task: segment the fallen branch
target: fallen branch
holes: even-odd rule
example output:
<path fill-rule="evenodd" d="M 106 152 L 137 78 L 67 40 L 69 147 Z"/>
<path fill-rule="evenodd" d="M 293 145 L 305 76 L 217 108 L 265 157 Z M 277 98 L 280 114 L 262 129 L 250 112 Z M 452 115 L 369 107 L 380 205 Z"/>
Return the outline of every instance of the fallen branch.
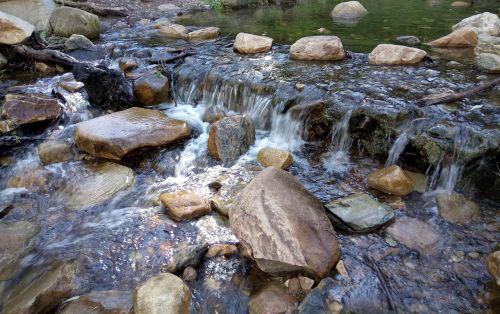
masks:
<path fill-rule="evenodd" d="M 448 103 L 460 100 L 493 87 L 500 83 L 500 77 L 495 79 L 478 86 L 462 92 L 452 94 L 435 99 L 425 101 L 424 105 L 427 106 L 434 105 L 442 103 Z"/>
<path fill-rule="evenodd" d="M 77 8 L 88 12 L 102 16 L 127 16 L 128 14 L 127 9 L 123 7 L 103 7 L 86 3 L 62 0 L 55 0 L 55 2 L 61 5 L 66 6 Z"/>
<path fill-rule="evenodd" d="M 196 53 L 192 51 L 185 51 L 175 56 L 168 58 L 157 59 L 155 58 L 151 58 L 148 60 L 146 61 L 150 64 L 159 64 L 170 63 L 177 60 L 185 58 L 192 55 L 195 55 Z"/>

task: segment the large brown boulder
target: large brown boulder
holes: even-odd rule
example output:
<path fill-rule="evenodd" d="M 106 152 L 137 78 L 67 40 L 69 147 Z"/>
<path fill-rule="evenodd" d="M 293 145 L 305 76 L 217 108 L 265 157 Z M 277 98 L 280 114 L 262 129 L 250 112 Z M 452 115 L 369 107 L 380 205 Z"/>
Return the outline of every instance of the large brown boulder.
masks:
<path fill-rule="evenodd" d="M 2 110 L 2 115 L 5 119 L 13 121 L 15 124 L 20 125 L 50 120 L 58 118 L 61 112 L 61 108 L 57 99 L 41 94 L 33 93 L 35 94 L 27 94 L 23 95 L 9 94 L 5 96 L 5 101 Z"/>
<path fill-rule="evenodd" d="M 431 226 L 424 222 L 414 218 L 404 216 L 396 218 L 395 222 L 388 227 L 386 231 L 389 235 L 409 248 L 416 250 L 422 254 L 432 254 L 434 251 L 436 246 L 440 239 L 440 235 L 435 232 Z"/>
<path fill-rule="evenodd" d="M 142 283 L 136 288 L 134 296 L 134 314 L 161 314 L 165 313 L 174 314 L 187 314 L 191 313 L 191 301 L 192 297 L 190 289 L 181 279 L 174 275 L 169 273 L 164 273 L 151 278 Z"/>
<path fill-rule="evenodd" d="M 308 36 L 300 39 L 293 44 L 290 49 L 290 58 L 298 60 L 309 60 L 330 61 L 343 60 L 346 56 L 341 40 L 336 36 Z"/>
<path fill-rule="evenodd" d="M 150 73 L 142 76 L 134 82 L 134 95 L 141 105 L 147 106 L 151 106 L 159 104 L 168 101 L 169 97 L 169 81 L 166 77 L 161 74 L 157 73 Z"/>
<path fill-rule="evenodd" d="M 248 54 L 261 53 L 265 52 L 270 51 L 272 47 L 273 39 L 269 37 L 261 36 L 245 33 L 239 33 L 236 37 L 234 44 L 234 50 L 238 52 Z"/>
<path fill-rule="evenodd" d="M 456 48 L 460 48 L 475 47 L 478 42 L 478 34 L 476 29 L 472 27 L 465 27 L 456 30 L 449 34 L 445 36 L 435 40 L 429 43 L 430 46 L 435 47 Z"/>
<path fill-rule="evenodd" d="M 254 144 L 255 140 L 255 127 L 253 122 L 249 116 L 236 116 L 226 117 L 213 123 L 210 129 L 208 144 L 208 151 L 213 158 L 220 160 L 225 164 L 230 163 L 238 159 L 238 157 L 247 152 L 250 146 Z"/>
<path fill-rule="evenodd" d="M 54 10 L 51 15 L 49 21 L 49 32 L 57 36 L 64 37 L 69 37 L 74 34 L 82 35 L 90 39 L 95 39 L 100 37 L 101 29 L 101 25 L 98 16 L 88 12 L 79 9 L 66 6 L 62 6 Z"/>
<path fill-rule="evenodd" d="M 379 44 L 369 55 L 368 59 L 370 65 L 411 65 L 419 63 L 426 55 L 427 53 L 423 50 L 415 48 L 398 45 L 388 44 Z"/>
<path fill-rule="evenodd" d="M 161 202 L 166 209 L 169 216 L 176 220 L 181 220 L 195 218 L 209 213 L 211 208 L 208 200 L 202 198 L 195 193 L 190 191 L 177 191 L 179 192 L 167 193 L 163 193 L 160 197 Z"/>
<path fill-rule="evenodd" d="M 368 177 L 368 185 L 369 187 L 383 192 L 389 194 L 400 196 L 404 196 L 412 192 L 415 188 L 415 184 L 412 179 L 407 176 L 403 170 L 403 169 L 396 165 L 394 165 L 389 167 L 377 170 L 371 173 Z"/>
<path fill-rule="evenodd" d="M 34 30 L 34 26 L 24 20 L 12 15 L 0 11 L 0 44 L 13 45 L 22 43 L 28 39 L 32 34 Z"/>
<path fill-rule="evenodd" d="M 340 250 L 334 229 L 324 211 L 322 203 L 302 186 L 292 175 L 285 171 L 269 166 L 253 179 L 239 194 L 229 215 L 231 228 L 243 245 L 251 251 L 252 255 L 260 269 L 272 275 L 290 275 L 298 273 L 306 274 L 316 279 L 324 278 L 339 259 Z"/>
<path fill-rule="evenodd" d="M 118 160 L 135 150 L 166 145 L 185 138 L 191 134 L 191 129 L 190 125 L 183 121 L 169 118 L 163 113 L 157 110 L 152 110 L 134 107 L 126 110 L 106 115 L 80 123 L 77 127 L 75 135 L 75 141 L 79 149 L 88 153 L 94 156 Z"/>

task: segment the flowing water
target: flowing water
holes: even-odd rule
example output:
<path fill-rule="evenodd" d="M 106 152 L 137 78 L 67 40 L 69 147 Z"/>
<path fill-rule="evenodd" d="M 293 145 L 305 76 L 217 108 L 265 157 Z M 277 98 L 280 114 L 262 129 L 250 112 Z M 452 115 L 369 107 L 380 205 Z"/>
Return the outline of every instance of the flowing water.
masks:
<path fill-rule="evenodd" d="M 288 59 L 287 46 L 277 45 L 271 53 L 252 56 L 234 55 L 227 38 L 215 42 L 196 45 L 197 54 L 173 69 L 173 101 L 156 107 L 171 117 L 187 121 L 193 127 L 193 136 L 184 142 L 125 158 L 121 163 L 132 169 L 135 177 L 111 183 L 125 187 L 100 199 L 102 180 L 95 177 L 98 167 L 90 160 L 77 160 L 42 166 L 38 156 L 38 144 L 58 131 L 61 138 L 71 141 L 75 123 L 106 114 L 106 108 L 96 108 L 86 100 L 86 92 L 68 93 L 56 86 L 63 76 L 42 77 L 12 73 L 3 78 L 2 87 L 8 92 L 60 92 L 64 97 L 64 118 L 41 129 L 23 129 L 19 136 L 40 138 L 0 151 L 0 217 L 2 223 L 29 221 L 37 224 L 40 229 L 33 248 L 0 285 L 0 304 L 23 275 L 33 269 L 46 267 L 55 261 L 75 260 L 78 264 L 78 293 L 115 289 L 130 294 L 138 283 L 159 273 L 172 256 L 187 245 L 199 243 L 238 243 L 229 226 L 227 219 L 215 211 L 199 219 L 177 222 L 166 216 L 159 202 L 160 193 L 189 189 L 207 198 L 214 194 L 207 185 L 217 180 L 229 185 L 250 181 L 261 168 L 256 159 L 257 152 L 263 147 L 276 147 L 292 151 L 294 163 L 289 170 L 312 193 L 324 203 L 358 192 L 369 192 L 396 208 L 396 218 L 410 216 L 426 222 L 441 236 L 433 254 L 425 255 L 396 242 L 381 229 L 365 235 L 338 231 L 342 258 L 348 273 L 348 279 L 333 269 L 330 275 L 335 281 L 334 299 L 342 301 L 345 313 L 476 313 L 488 311 L 492 290 L 485 266 L 486 258 L 500 240 L 500 222 L 497 197 L 486 189 L 478 195 L 474 186 L 462 183 L 461 176 L 480 158 L 488 171 L 469 170 L 485 182 L 487 172 L 497 176 L 499 171 L 490 165 L 498 161 L 491 149 L 498 138 L 499 104 L 498 89 L 470 101 L 448 106 L 418 107 L 416 101 L 437 87 L 462 89 L 480 81 L 471 65 L 464 64 L 454 67 L 443 61 L 412 67 L 371 67 L 366 64 L 366 55 L 358 54 L 342 63 L 293 62 Z M 183 21 L 193 24 L 216 23 L 229 35 L 241 30 L 269 34 L 283 42 L 289 42 L 320 27 L 332 28 L 345 41 L 348 48 L 366 51 L 375 44 L 411 32 L 426 39 L 448 32 L 450 26 L 483 6 L 491 8 L 491 2 L 485 1 L 473 8 L 451 9 L 448 1 L 413 1 L 396 6 L 396 1 L 366 1 L 370 16 L 353 26 L 334 25 L 328 16 L 336 1 L 299 1 L 295 7 L 262 8 L 224 13 L 200 13 Z M 268 277 L 259 273 L 252 262 L 239 255 L 206 259 L 197 268 L 200 277 L 190 283 L 195 313 L 246 313 L 250 294 Z M 430 189 L 462 192 L 481 206 L 481 216 L 464 226 L 448 222 L 441 218 L 434 196 L 415 192 L 403 198 L 392 198 L 367 189 L 366 176 L 383 165 L 388 154 L 386 165 L 397 163 L 423 173 L 429 167 L 428 178 Z M 251 117 L 257 127 L 255 144 L 233 166 L 223 166 L 207 154 L 209 124 L 201 120 L 205 109 L 216 106 L 230 115 L 241 113 Z M 145 25 L 128 28 L 111 28 L 103 37 L 101 45 L 104 56 L 90 56 L 91 60 L 115 67 L 119 56 L 162 55 L 164 47 L 185 48 L 189 43 L 155 37 L 153 27 Z M 287 109 L 295 103 L 328 99 L 327 121 L 318 121 L 313 131 L 321 136 L 307 141 L 303 138 L 306 121 L 298 119 Z M 306 85 L 304 92 L 297 92 L 294 87 L 298 81 Z M 302 24 L 287 25 L 292 20 Z"/>

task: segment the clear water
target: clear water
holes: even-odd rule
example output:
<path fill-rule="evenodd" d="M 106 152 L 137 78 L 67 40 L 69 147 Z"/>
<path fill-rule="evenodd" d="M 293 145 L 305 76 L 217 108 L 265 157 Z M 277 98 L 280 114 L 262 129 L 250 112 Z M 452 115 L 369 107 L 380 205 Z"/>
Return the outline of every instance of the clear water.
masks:
<path fill-rule="evenodd" d="M 346 49 L 358 52 L 369 52 L 379 43 L 394 43 L 397 37 L 405 35 L 411 35 L 419 37 L 422 42 L 427 42 L 445 35 L 451 31 L 451 26 L 457 23 L 464 18 L 477 13 L 487 11 L 497 13 L 499 6 L 497 0 L 474 1 L 473 6 L 462 8 L 451 7 L 451 3 L 455 0 L 420 0 L 416 1 L 402 0 L 364 0 L 360 1 L 369 13 L 356 23 L 348 24 L 335 22 L 330 15 L 333 8 L 342 0 L 298 0 L 296 5 L 288 6 L 266 6 L 255 9 L 245 9 L 227 12 L 203 12 L 178 18 L 178 22 L 185 25 L 214 26 L 220 27 L 224 35 L 234 38 L 237 33 L 242 32 L 257 34 L 264 34 L 273 38 L 276 43 L 290 44 L 302 37 L 315 35 L 330 34 L 340 37 Z M 325 33 L 317 31 L 322 28 L 326 29 Z"/>

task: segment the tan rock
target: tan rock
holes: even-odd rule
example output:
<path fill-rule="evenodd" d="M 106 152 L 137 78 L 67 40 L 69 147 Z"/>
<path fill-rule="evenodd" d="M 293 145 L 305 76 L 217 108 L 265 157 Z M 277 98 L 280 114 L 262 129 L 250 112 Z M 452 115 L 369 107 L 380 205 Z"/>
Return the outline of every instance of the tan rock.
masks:
<path fill-rule="evenodd" d="M 241 242 L 249 247 L 257 264 L 261 270 L 272 275 L 292 275 L 298 273 L 306 274 L 316 279 L 323 278 L 337 262 L 339 258 L 339 246 L 335 232 L 323 208 L 323 204 L 311 194 L 288 172 L 272 167 L 268 167 L 258 174 L 239 194 L 232 209 L 229 214 L 231 228 Z"/>
<path fill-rule="evenodd" d="M 219 107 L 215 106 L 210 106 L 210 107 L 206 109 L 202 117 L 202 121 L 210 123 L 213 123 L 225 117 L 225 113 L 223 109 Z"/>
<path fill-rule="evenodd" d="M 233 205 L 237 195 L 248 183 L 240 180 L 235 183 L 229 183 L 223 184 L 219 191 L 212 197 L 211 203 L 219 213 L 225 216 L 228 216 L 231 209 Z"/>
<path fill-rule="evenodd" d="M 293 44 L 290 49 L 290 58 L 298 60 L 308 60 L 331 61 L 343 60 L 346 56 L 342 43 L 337 36 L 308 36 L 300 39 Z"/>
<path fill-rule="evenodd" d="M 273 166 L 277 168 L 286 169 L 293 163 L 293 157 L 291 153 L 287 151 L 269 147 L 260 150 L 257 156 L 259 163 L 266 167 Z"/>
<path fill-rule="evenodd" d="M 431 226 L 415 218 L 403 216 L 404 217 L 397 217 L 394 223 L 389 226 L 386 231 L 390 236 L 399 242 L 412 249 L 416 250 L 422 254 L 429 254 L 433 253 L 440 238 L 439 234 L 436 233 Z"/>
<path fill-rule="evenodd" d="M 11 120 L 19 125 L 57 119 L 61 112 L 61 108 L 57 99 L 41 94 L 33 94 L 17 95 L 11 94 L 6 95 L 4 104 L 2 108 L 2 116 L 6 119 Z"/>
<path fill-rule="evenodd" d="M 191 133 L 191 129 L 190 125 L 183 121 L 169 118 L 160 111 L 134 107 L 133 108 L 92 119 L 78 124 L 75 135 L 75 141 L 79 149 L 88 153 L 94 156 L 118 160 L 131 152 L 152 147 L 167 145 L 171 143 L 188 137 Z"/>
<path fill-rule="evenodd" d="M 456 2 L 452 2 L 451 5 L 453 7 L 469 7 L 471 6 L 471 2 L 461 1 L 454 1 Z"/>
<path fill-rule="evenodd" d="M 202 41 L 215 40 L 219 36 L 220 30 L 219 28 L 215 27 L 207 27 L 209 28 L 205 28 L 191 32 L 188 33 L 187 38 L 188 41 Z"/>
<path fill-rule="evenodd" d="M 188 36 L 188 32 L 187 28 L 181 25 L 177 24 L 164 24 L 166 25 L 161 25 L 158 30 L 158 33 L 163 36 L 170 38 L 175 38 L 184 39 Z"/>
<path fill-rule="evenodd" d="M 368 177 L 368 187 L 376 189 L 385 193 L 391 194 L 399 196 L 404 196 L 412 192 L 415 188 L 415 184 L 404 172 L 399 166 L 395 165 L 389 167 L 377 170 L 371 173 Z"/>
<path fill-rule="evenodd" d="M 118 60 L 120 68 L 123 72 L 129 72 L 135 70 L 137 67 L 138 69 L 138 64 L 136 60 L 133 58 L 121 58 Z"/>
<path fill-rule="evenodd" d="M 50 140 L 40 144 L 38 149 L 39 157 L 41 161 L 44 165 L 66 161 L 74 159 L 76 155 L 72 147 L 68 142 L 61 140 Z"/>
<path fill-rule="evenodd" d="M 28 39 L 32 34 L 35 29 L 33 25 L 15 16 L 0 11 L 0 44 L 13 45 L 22 43 Z"/>
<path fill-rule="evenodd" d="M 499 285 L 500 287 L 500 251 L 496 251 L 496 252 L 491 253 L 488 257 L 486 261 L 487 267 L 487 269 L 490 274 L 494 279 L 498 287 Z"/>
<path fill-rule="evenodd" d="M 237 246 L 230 244 L 214 244 L 209 247 L 209 248 L 206 254 L 206 257 L 210 257 L 208 258 L 219 256 L 228 256 L 233 255 L 238 253 L 238 249 Z"/>
<path fill-rule="evenodd" d="M 159 73 L 152 73 L 144 75 L 137 79 L 134 83 L 134 94 L 139 103 L 145 106 L 151 106 L 159 104 L 168 101 L 169 97 L 169 80 L 163 75 Z"/>
<path fill-rule="evenodd" d="M 491 53 L 481 53 L 476 57 L 475 64 L 483 71 L 490 73 L 500 73 L 500 55 Z"/>
<path fill-rule="evenodd" d="M 427 189 L 427 177 L 423 174 L 421 173 L 404 170 L 404 172 L 415 184 L 415 191 L 419 192 L 420 193 L 425 193 Z"/>
<path fill-rule="evenodd" d="M 212 157 L 227 164 L 235 161 L 243 154 L 247 152 L 250 146 L 254 144 L 255 140 L 255 127 L 251 118 L 247 116 L 238 116 L 226 117 L 212 124 L 209 134 L 208 145 L 208 151 Z"/>
<path fill-rule="evenodd" d="M 424 50 L 419 49 L 415 48 L 398 45 L 388 44 L 379 44 L 369 55 L 368 59 L 370 65 L 411 65 L 419 63 L 427 54 Z"/>
<path fill-rule="evenodd" d="M 452 30 L 455 31 L 462 28 L 471 27 L 476 29 L 478 34 L 482 34 L 494 36 L 500 36 L 500 18 L 496 14 L 488 12 L 483 13 L 474 15 L 464 19 L 452 27 Z"/>
<path fill-rule="evenodd" d="M 35 70 L 40 73 L 47 74 L 61 73 L 65 71 L 64 70 L 62 67 L 55 65 L 51 65 L 41 62 L 35 62 Z"/>
<path fill-rule="evenodd" d="M 30 166 L 24 168 L 10 177 L 7 182 L 7 188 L 20 188 L 22 187 L 34 192 L 40 192 L 45 193 L 50 190 L 50 172 L 43 168 L 36 166 Z"/>
<path fill-rule="evenodd" d="M 466 224 L 479 217 L 480 213 L 480 209 L 479 205 L 471 201 L 462 195 L 454 193 L 453 194 L 441 193 L 436 196 L 437 202 L 439 207 L 440 215 L 446 220 L 454 223 L 461 224 Z"/>
<path fill-rule="evenodd" d="M 359 1 L 348 1 L 346 2 L 342 2 L 336 5 L 332 11 L 331 16 L 338 19 L 357 19 L 365 16 L 368 12 Z"/>
<path fill-rule="evenodd" d="M 234 50 L 240 53 L 250 54 L 267 52 L 270 51 L 272 47 L 273 39 L 269 37 L 261 36 L 245 33 L 239 33 L 236 37 L 234 44 Z"/>
<path fill-rule="evenodd" d="M 134 310 L 135 314 L 161 314 L 165 313 L 174 314 L 191 314 L 191 302 L 192 296 L 189 288 L 181 279 L 174 275 L 169 273 L 164 273 L 151 278 L 142 283 L 135 289 L 134 298 Z"/>
<path fill-rule="evenodd" d="M 64 37 L 69 37 L 74 34 L 82 35 L 90 39 L 94 39 L 99 38 L 101 31 L 101 24 L 98 16 L 94 14 L 79 9 L 66 6 L 62 6 L 54 10 L 51 15 L 49 21 L 49 28 L 51 33 L 57 36 Z"/>
<path fill-rule="evenodd" d="M 450 34 L 435 40 L 429 43 L 430 46 L 435 47 L 460 48 L 475 47 L 478 42 L 478 34 L 476 29 L 472 27 L 463 27 L 465 28 L 460 28 L 454 31 Z"/>
<path fill-rule="evenodd" d="M 85 86 L 84 83 L 75 81 L 63 81 L 59 83 L 59 86 L 69 92 L 73 93 L 79 91 Z"/>
<path fill-rule="evenodd" d="M 287 293 L 285 289 L 281 288 L 278 284 L 270 283 L 260 290 L 255 294 L 251 296 L 248 306 L 249 312 L 250 314 L 273 313 L 295 313 L 297 305 L 297 300 L 292 296 Z"/>
<path fill-rule="evenodd" d="M 182 277 L 183 277 L 183 280 L 187 281 L 191 281 L 196 280 L 197 276 L 198 276 L 197 272 L 193 267 L 189 266 L 184 269 Z"/>
<path fill-rule="evenodd" d="M 165 193 L 160 196 L 160 200 L 167 210 L 168 215 L 174 219 L 177 220 L 191 219 L 208 214 L 210 211 L 210 206 L 207 200 L 203 199 L 193 192 L 189 191 L 178 191 L 180 192 Z"/>

